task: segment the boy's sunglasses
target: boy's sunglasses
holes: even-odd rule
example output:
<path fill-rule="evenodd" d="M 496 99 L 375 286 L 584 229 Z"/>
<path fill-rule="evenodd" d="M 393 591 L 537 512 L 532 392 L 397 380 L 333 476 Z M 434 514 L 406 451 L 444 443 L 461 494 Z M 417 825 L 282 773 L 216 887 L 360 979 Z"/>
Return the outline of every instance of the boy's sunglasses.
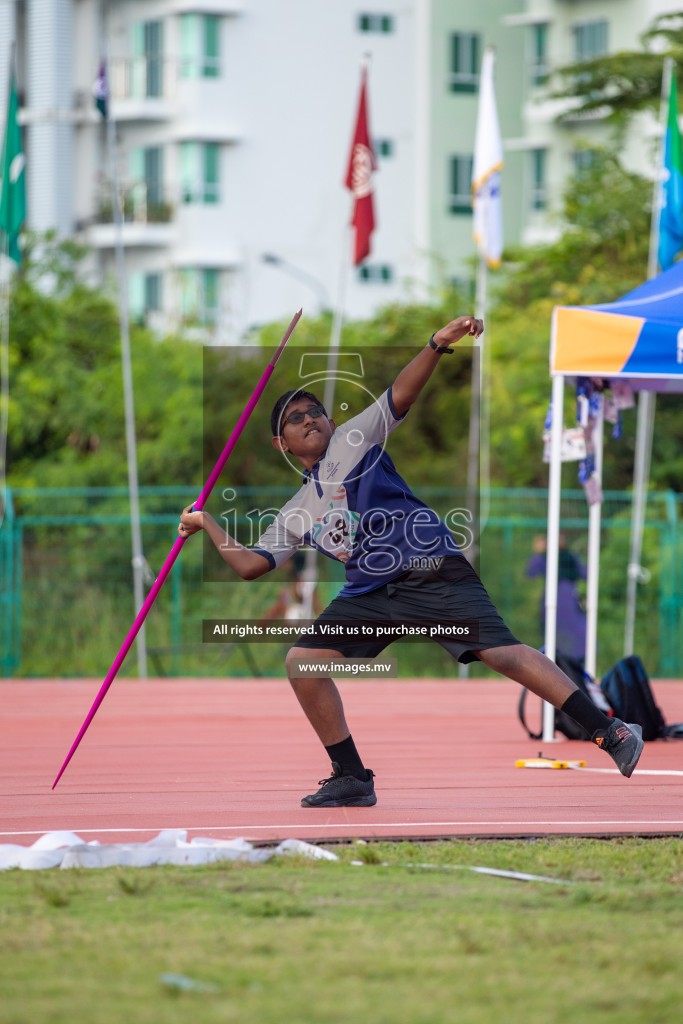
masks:
<path fill-rule="evenodd" d="M 326 414 L 323 404 L 319 404 L 309 408 L 304 411 L 295 411 L 282 421 L 281 426 L 281 431 L 287 423 L 297 425 L 303 422 L 306 416 L 316 419 Z"/>

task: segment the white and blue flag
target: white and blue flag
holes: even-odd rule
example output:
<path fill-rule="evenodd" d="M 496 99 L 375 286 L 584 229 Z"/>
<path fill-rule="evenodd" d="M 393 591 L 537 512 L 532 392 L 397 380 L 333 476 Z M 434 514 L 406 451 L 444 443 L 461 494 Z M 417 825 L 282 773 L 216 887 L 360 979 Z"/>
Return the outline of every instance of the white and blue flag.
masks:
<path fill-rule="evenodd" d="M 503 166 L 503 149 L 494 92 L 494 75 L 495 51 L 490 47 L 483 53 L 472 177 L 473 235 L 480 253 L 490 267 L 494 268 L 500 265 L 503 246 L 501 188 L 501 170 Z"/>

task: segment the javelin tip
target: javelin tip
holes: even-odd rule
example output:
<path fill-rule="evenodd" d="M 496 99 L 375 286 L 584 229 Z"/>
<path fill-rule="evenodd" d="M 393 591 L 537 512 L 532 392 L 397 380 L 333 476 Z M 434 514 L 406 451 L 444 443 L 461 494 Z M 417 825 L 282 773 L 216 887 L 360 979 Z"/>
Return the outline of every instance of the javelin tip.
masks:
<path fill-rule="evenodd" d="M 287 330 L 274 355 L 269 364 L 269 366 L 274 368 L 279 359 L 297 324 L 302 315 L 303 310 L 301 306 L 293 318 Z"/>

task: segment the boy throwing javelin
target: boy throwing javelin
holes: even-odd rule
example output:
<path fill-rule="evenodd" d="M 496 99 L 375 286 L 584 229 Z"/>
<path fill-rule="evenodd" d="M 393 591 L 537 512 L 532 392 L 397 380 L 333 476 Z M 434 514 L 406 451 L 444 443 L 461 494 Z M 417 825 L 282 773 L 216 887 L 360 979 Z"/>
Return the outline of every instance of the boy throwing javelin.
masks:
<path fill-rule="evenodd" d="M 226 563 L 245 580 L 253 580 L 279 566 L 304 544 L 345 563 L 346 585 L 316 620 L 314 633 L 299 637 L 287 657 L 288 676 L 297 698 L 332 762 L 332 777 L 320 782 L 320 790 L 302 799 L 304 807 L 371 806 L 376 803 L 373 772 L 365 767 L 351 736 L 338 689 L 330 676 L 306 678 L 296 674 L 301 660 L 332 661 L 346 657 L 375 658 L 392 640 L 384 636 L 363 637 L 361 625 L 395 623 L 477 623 L 476 638 L 439 636 L 436 640 L 460 663 L 478 660 L 564 711 L 587 730 L 594 742 L 610 755 L 623 775 L 630 778 L 643 749 L 640 727 L 609 718 L 546 656 L 516 639 L 500 617 L 479 578 L 438 516 L 412 493 L 383 447 L 387 437 L 402 421 L 450 347 L 469 334 L 477 338 L 483 331 L 483 321 L 463 315 L 440 329 L 398 375 L 389 389 L 363 412 L 337 427 L 314 394 L 301 389 L 286 392 L 276 403 L 271 418 L 274 448 L 295 458 L 304 467 L 303 484 L 251 549 L 238 544 L 207 512 L 184 509 L 178 531 L 185 538 L 204 528 Z M 333 626 L 359 624 L 356 636 L 352 627 L 341 641 Z"/>

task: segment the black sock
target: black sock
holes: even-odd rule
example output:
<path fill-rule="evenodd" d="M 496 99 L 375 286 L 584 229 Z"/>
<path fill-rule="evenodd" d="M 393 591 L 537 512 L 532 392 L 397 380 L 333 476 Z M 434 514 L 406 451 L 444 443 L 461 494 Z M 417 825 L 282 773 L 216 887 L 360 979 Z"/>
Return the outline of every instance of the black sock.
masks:
<path fill-rule="evenodd" d="M 567 699 L 560 709 L 567 714 L 590 734 L 593 739 L 598 732 L 603 732 L 608 729 L 611 721 L 593 702 L 583 691 L 577 689 Z"/>
<path fill-rule="evenodd" d="M 351 775 L 361 780 L 365 781 L 367 775 L 351 735 L 344 740 L 338 743 L 325 747 L 331 761 L 337 762 L 340 766 L 343 775 Z"/>

